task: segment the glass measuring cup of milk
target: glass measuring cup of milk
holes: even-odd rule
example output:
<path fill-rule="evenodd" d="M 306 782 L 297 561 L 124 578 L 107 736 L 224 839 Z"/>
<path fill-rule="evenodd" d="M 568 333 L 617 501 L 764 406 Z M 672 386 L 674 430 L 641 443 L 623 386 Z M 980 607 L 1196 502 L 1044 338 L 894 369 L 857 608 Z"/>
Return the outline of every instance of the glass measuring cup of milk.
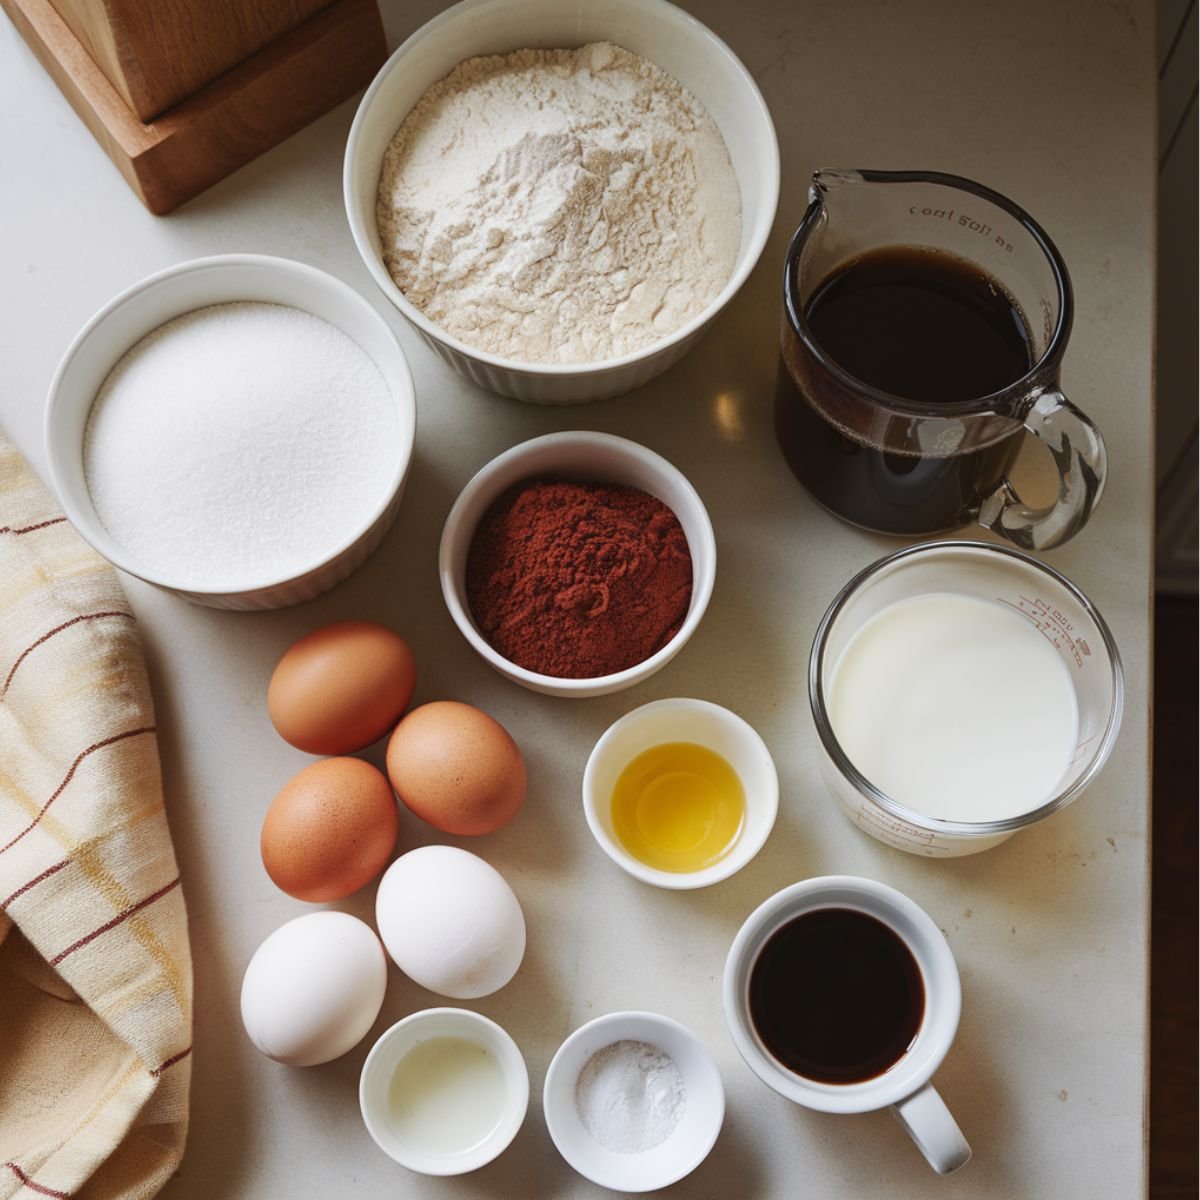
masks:
<path fill-rule="evenodd" d="M 921 537 L 977 522 L 1021 547 L 1040 550 L 1061 544 L 1082 528 L 1100 497 L 1106 474 L 1105 444 L 1094 424 L 1058 389 L 1060 368 L 1072 322 L 1072 292 L 1066 265 L 1054 244 L 1029 214 L 1002 195 L 973 181 L 941 173 L 822 169 L 813 176 L 808 207 L 789 248 L 785 269 L 782 343 L 775 406 L 776 438 L 793 473 L 820 505 L 850 523 L 880 532 Z M 1058 497 L 1043 509 L 1024 504 L 1007 479 L 1027 432 L 1050 448 L 1058 475 Z"/>
<path fill-rule="evenodd" d="M 1065 806 L 1091 782 L 1110 754 L 1119 726 L 1123 696 L 1122 667 L 1111 633 L 1093 603 L 1064 576 L 1020 551 L 976 541 L 951 540 L 912 546 L 884 557 L 850 580 L 830 605 L 818 628 L 810 654 L 809 693 L 827 782 L 846 813 L 864 831 L 895 848 L 930 857 L 960 856 L 987 849 Z"/>

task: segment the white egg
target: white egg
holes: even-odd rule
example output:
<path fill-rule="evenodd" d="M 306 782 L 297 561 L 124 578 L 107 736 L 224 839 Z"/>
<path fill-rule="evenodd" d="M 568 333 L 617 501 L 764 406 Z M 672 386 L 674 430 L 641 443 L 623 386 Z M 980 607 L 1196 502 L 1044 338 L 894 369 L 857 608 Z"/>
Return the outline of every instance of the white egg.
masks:
<path fill-rule="evenodd" d="M 380 941 L 368 925 L 347 913 L 321 910 L 301 916 L 279 927 L 260 944 L 245 971 L 241 994 L 241 1014 L 247 1034 L 258 1049 L 272 1059 L 292 1066 L 309 1066 L 330 1061 L 349 1051 L 365 1036 L 379 1014 L 386 988 L 387 962 Z"/>
<path fill-rule="evenodd" d="M 494 992 L 509 982 L 521 964 L 526 942 L 525 923 L 519 901 L 499 872 L 477 856 L 459 848 L 436 845 L 413 849 L 396 860 L 382 877 L 376 896 L 376 920 L 383 942 L 394 961 L 413 981 L 439 994 L 458 999 L 478 998 Z"/>

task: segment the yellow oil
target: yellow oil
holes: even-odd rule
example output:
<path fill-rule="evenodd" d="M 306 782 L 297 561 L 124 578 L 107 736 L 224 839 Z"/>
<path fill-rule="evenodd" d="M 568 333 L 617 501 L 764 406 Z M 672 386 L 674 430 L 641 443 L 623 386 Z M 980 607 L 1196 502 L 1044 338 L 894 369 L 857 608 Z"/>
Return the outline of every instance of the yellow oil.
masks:
<path fill-rule="evenodd" d="M 676 742 L 654 746 L 633 758 L 617 778 L 612 797 L 612 820 L 617 839 L 632 856 L 645 865 L 660 870 L 682 873 L 700 870 L 719 861 L 729 851 L 741 828 L 745 807 L 744 789 L 737 773 L 723 757 L 706 747 L 694 743 Z"/>

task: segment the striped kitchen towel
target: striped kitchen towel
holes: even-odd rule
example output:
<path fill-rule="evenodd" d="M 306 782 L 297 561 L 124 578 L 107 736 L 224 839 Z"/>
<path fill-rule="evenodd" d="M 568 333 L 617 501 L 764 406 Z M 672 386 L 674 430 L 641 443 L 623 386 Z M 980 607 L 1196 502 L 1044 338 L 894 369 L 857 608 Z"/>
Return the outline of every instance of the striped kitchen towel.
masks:
<path fill-rule="evenodd" d="M 186 1137 L 192 1027 L 192 975 L 183 895 L 163 803 L 153 710 L 135 622 L 114 570 L 79 538 L 12 445 L 0 433 L 0 1200 L 50 1197 L 100 1200 L 154 1196 L 178 1166 Z"/>

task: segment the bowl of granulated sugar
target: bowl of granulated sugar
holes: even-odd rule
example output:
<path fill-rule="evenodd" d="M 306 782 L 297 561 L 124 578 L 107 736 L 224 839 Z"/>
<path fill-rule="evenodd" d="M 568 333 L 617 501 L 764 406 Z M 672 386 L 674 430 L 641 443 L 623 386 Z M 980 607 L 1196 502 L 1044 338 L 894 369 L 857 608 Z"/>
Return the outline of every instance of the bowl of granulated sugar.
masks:
<path fill-rule="evenodd" d="M 725 43 L 693 17 L 664 0 L 608 0 L 602 5 L 554 0 L 464 0 L 423 25 L 390 57 L 364 96 L 348 137 L 343 178 L 347 216 L 359 254 L 385 296 L 445 362 L 484 388 L 527 401 L 556 405 L 625 394 L 665 370 L 690 349 L 742 286 L 763 250 L 777 208 L 780 157 L 771 117 L 753 78 Z"/>
<path fill-rule="evenodd" d="M 234 609 L 270 609 L 309 600 L 344 579 L 376 548 L 395 517 L 412 457 L 416 414 L 412 379 L 402 350 L 385 320 L 355 291 L 321 271 L 294 261 L 255 255 L 230 255 L 189 261 L 153 275 L 120 294 L 89 321 L 65 353 L 51 385 L 45 422 L 49 477 L 67 516 L 89 543 L 118 569 L 203 605 Z"/>

